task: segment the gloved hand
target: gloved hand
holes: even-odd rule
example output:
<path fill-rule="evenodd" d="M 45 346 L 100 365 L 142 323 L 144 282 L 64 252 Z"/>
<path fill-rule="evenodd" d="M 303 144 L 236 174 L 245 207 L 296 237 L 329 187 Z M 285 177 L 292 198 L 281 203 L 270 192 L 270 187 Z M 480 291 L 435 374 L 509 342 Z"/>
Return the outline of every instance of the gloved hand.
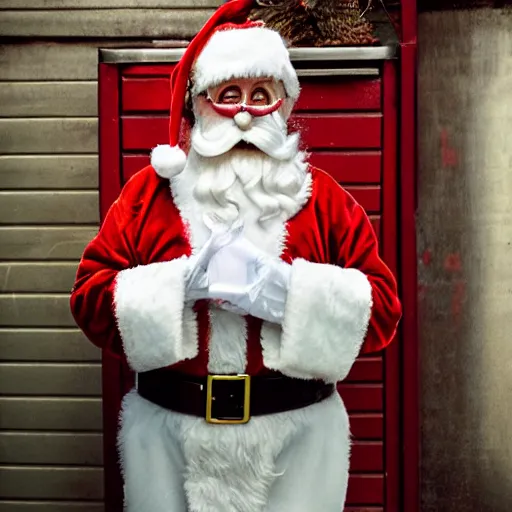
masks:
<path fill-rule="evenodd" d="M 197 254 L 189 257 L 189 267 L 187 275 L 185 279 L 185 301 L 194 301 L 209 298 L 209 293 L 208 289 L 209 285 L 207 270 L 211 258 L 223 247 L 231 243 L 241 235 L 243 226 L 238 224 L 232 228 L 226 228 L 219 225 L 210 225 L 212 232 L 210 237 Z"/>
<path fill-rule="evenodd" d="M 291 266 L 279 259 L 273 258 L 256 247 L 244 237 L 237 237 L 234 241 L 218 250 L 212 257 L 208 266 L 209 296 L 225 309 L 241 314 L 245 313 L 275 323 L 282 323 L 284 316 L 288 287 L 291 271 Z"/>

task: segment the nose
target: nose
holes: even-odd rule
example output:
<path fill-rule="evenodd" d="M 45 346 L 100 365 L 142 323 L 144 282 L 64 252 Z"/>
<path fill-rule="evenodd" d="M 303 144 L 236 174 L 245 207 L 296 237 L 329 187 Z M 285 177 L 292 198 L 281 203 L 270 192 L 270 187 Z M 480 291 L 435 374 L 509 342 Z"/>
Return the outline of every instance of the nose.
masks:
<path fill-rule="evenodd" d="M 237 125 L 240 129 L 245 131 L 246 130 L 250 127 L 252 120 L 252 116 L 249 112 L 245 111 L 243 111 L 238 113 L 234 116 L 234 120 Z"/>

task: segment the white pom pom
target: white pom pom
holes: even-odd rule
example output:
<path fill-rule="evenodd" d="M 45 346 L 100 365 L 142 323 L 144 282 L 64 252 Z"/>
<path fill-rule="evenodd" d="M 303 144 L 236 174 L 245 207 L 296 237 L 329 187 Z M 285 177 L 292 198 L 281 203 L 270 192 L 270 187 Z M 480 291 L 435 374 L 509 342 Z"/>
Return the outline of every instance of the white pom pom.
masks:
<path fill-rule="evenodd" d="M 151 157 L 151 164 L 159 176 L 170 179 L 180 173 L 184 168 L 186 163 L 187 157 L 183 150 L 179 146 L 159 145 L 152 150 Z"/>

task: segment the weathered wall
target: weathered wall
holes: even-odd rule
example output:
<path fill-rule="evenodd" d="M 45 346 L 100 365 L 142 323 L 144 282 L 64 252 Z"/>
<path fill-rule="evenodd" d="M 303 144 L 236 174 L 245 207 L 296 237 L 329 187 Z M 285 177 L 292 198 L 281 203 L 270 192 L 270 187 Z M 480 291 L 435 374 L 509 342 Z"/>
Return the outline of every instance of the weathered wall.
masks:
<path fill-rule="evenodd" d="M 418 215 L 420 299 L 419 303 L 421 364 L 422 461 L 421 466 L 422 512 L 509 512 L 512 504 L 512 440 L 510 422 L 512 415 L 512 344 L 510 338 L 512 327 L 512 272 L 511 261 L 512 227 L 512 91 L 510 84 L 512 73 L 512 10 L 479 9 L 472 11 L 450 11 L 419 14 L 419 211 Z"/>
<path fill-rule="evenodd" d="M 1 0 L 0 17 L 0 115 L 0 512 L 100 512 L 103 508 L 100 354 L 74 326 L 68 303 L 77 263 L 85 244 L 94 236 L 98 226 L 97 89 L 97 48 L 131 40 L 133 45 L 154 38 L 181 38 L 194 34 L 219 0 L 108 0 Z"/>

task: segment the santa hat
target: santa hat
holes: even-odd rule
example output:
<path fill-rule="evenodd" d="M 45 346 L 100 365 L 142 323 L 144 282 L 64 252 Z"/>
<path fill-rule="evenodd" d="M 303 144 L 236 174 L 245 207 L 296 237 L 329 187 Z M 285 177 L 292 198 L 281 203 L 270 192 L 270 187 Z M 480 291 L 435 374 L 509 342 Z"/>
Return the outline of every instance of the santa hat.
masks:
<path fill-rule="evenodd" d="M 291 63 L 287 49 L 280 35 L 275 31 L 265 28 L 262 23 L 248 21 L 247 17 L 253 5 L 253 0 L 232 0 L 219 7 L 188 46 L 183 56 L 174 69 L 171 78 L 171 101 L 169 131 L 169 145 L 159 145 L 153 149 L 151 156 L 151 164 L 160 177 L 170 178 L 178 174 L 184 169 L 187 157 L 185 153 L 179 146 L 180 131 L 185 104 L 189 79 L 193 82 L 191 94 L 195 96 L 210 87 L 215 86 L 226 80 L 237 78 L 271 77 L 283 82 L 288 97 L 294 101 L 298 97 L 300 89 L 296 73 Z"/>

